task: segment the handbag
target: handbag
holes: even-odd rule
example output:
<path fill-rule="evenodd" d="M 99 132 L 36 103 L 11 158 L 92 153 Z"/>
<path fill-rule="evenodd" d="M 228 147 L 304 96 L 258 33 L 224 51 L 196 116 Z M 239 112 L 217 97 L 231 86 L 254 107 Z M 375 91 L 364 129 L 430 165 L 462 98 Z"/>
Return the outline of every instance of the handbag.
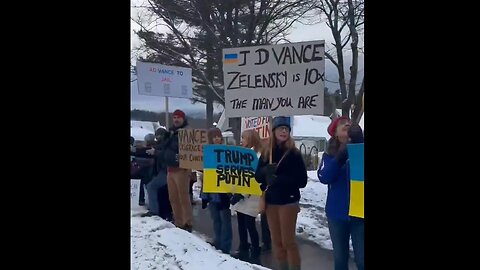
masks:
<path fill-rule="evenodd" d="M 269 186 L 268 185 L 264 191 L 263 190 L 261 197 L 260 195 L 259 206 L 259 212 L 260 214 L 264 214 L 266 209 L 266 204 L 265 197 L 266 191 L 267 191 Z M 291 150 L 287 150 L 283 155 L 279 162 L 277 163 L 276 167 L 277 169 L 279 165 L 290 151 Z"/>
<path fill-rule="evenodd" d="M 131 176 L 131 179 L 141 179 L 138 177 L 142 168 L 141 167 L 136 161 L 131 161 L 131 168 L 130 172 Z"/>

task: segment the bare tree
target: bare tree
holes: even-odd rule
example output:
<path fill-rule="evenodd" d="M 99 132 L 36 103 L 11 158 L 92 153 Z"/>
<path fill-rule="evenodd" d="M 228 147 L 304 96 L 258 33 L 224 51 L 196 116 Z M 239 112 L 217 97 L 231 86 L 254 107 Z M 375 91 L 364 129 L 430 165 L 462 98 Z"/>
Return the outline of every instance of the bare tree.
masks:
<path fill-rule="evenodd" d="M 353 114 L 358 115 L 360 109 L 355 106 L 359 104 L 356 97 L 356 91 L 358 72 L 358 58 L 359 50 L 358 46 L 359 40 L 359 32 L 363 29 L 364 19 L 364 0 L 317 0 L 316 8 L 319 12 L 321 17 L 326 19 L 326 24 L 330 29 L 334 40 L 333 47 L 333 54 L 330 49 L 326 51 L 325 55 L 335 66 L 338 72 L 340 89 L 342 98 L 342 115 L 350 115 L 350 110 L 354 104 L 355 112 Z M 345 47 L 350 43 L 351 55 L 351 65 L 349 68 L 350 78 L 348 84 L 346 80 L 345 61 Z M 363 96 L 363 83 L 362 81 L 361 93 Z"/>
<path fill-rule="evenodd" d="M 287 0 L 283 1 L 273 0 L 147 0 L 147 4 L 143 7 L 148 15 L 133 20 L 141 26 L 141 30 L 137 32 L 147 56 L 141 59 L 149 61 L 192 68 L 192 74 L 194 85 L 194 100 L 207 104 L 207 123 L 211 126 L 212 105 L 214 101 L 224 105 L 224 98 L 222 64 L 222 48 L 250 46 L 262 44 L 272 44 L 287 39 L 288 31 L 295 22 L 305 18 L 305 14 L 315 5 L 310 0 Z M 168 29 L 168 33 L 160 33 L 152 28 L 161 26 Z M 146 16 L 149 24 L 145 23 Z"/>

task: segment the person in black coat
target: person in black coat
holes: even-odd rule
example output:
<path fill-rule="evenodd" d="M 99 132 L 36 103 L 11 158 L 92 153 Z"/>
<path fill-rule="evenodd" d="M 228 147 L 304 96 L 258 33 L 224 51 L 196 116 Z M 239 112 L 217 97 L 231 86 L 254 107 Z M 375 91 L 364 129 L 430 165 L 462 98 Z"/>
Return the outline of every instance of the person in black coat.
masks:
<path fill-rule="evenodd" d="M 152 148 L 155 143 L 155 138 L 153 134 L 147 134 L 144 138 L 145 146 L 137 148 L 135 147 L 131 147 L 131 155 L 134 156 L 134 162 L 141 168 L 138 175 L 141 180 L 139 198 L 139 205 L 141 206 L 145 205 L 145 189 L 146 185 L 150 182 L 154 175 L 155 162 L 153 157 L 142 154 L 146 152 L 147 149 Z"/>
<path fill-rule="evenodd" d="M 167 177 L 167 168 L 161 154 L 164 146 L 164 136 L 167 131 L 163 128 L 158 128 L 155 133 L 156 143 L 150 148 L 138 149 L 135 154 L 140 157 L 144 157 L 153 158 L 155 161 L 154 172 L 154 176 L 147 186 L 147 190 L 149 197 L 149 211 L 141 216 L 143 217 L 148 217 L 156 215 L 168 221 L 172 221 L 172 210 L 168 195 L 168 189 L 166 177 Z"/>
<path fill-rule="evenodd" d="M 256 179 L 260 184 L 260 188 L 264 191 L 266 207 L 265 210 L 271 234 L 274 255 L 279 265 L 279 269 L 300 269 L 301 265 L 300 256 L 296 242 L 296 222 L 299 211 L 300 189 L 306 186 L 308 177 L 305 165 L 300 152 L 295 146 L 295 142 L 290 135 L 290 118 L 286 117 L 275 117 L 272 122 L 272 127 L 273 133 L 270 138 L 270 144 L 273 148 L 267 147 L 262 153 L 255 175 Z M 272 153 L 272 165 L 269 161 L 270 153 Z"/>

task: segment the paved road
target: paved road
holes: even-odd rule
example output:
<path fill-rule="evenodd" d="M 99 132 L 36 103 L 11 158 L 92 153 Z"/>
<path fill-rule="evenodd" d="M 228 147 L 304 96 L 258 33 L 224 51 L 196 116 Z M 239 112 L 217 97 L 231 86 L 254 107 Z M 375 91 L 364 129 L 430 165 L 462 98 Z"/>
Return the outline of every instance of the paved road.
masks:
<path fill-rule="evenodd" d="M 320 246 L 311 241 L 297 237 L 297 241 L 302 261 L 302 270 L 334 270 L 333 255 L 332 251 L 321 248 Z M 198 232 L 213 239 L 213 226 L 208 209 L 201 209 L 200 205 L 198 204 L 194 206 L 194 233 Z M 260 262 L 254 262 L 256 263 L 269 268 L 274 269 L 275 265 L 271 252 L 263 252 L 260 258 Z M 232 249 L 232 253 L 238 249 L 239 243 L 237 223 L 236 216 L 232 216 L 233 242 Z M 352 260 L 350 260 L 350 269 L 352 270 L 356 269 Z M 257 221 L 257 229 L 260 235 L 261 233 L 260 225 Z"/>

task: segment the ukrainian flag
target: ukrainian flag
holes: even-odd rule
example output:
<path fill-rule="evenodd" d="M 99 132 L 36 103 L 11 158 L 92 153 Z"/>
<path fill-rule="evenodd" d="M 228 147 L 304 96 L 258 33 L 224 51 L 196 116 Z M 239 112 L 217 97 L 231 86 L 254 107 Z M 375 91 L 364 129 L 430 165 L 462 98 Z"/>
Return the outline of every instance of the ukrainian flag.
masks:
<path fill-rule="evenodd" d="M 224 64 L 233 64 L 238 62 L 238 55 L 237 53 L 234 53 L 230 54 L 225 54 L 224 57 Z"/>
<path fill-rule="evenodd" d="M 360 144 L 351 144 L 347 145 L 348 149 L 350 169 L 350 176 L 351 180 L 350 185 L 350 200 L 349 215 L 355 217 L 364 218 L 364 143 Z"/>
<path fill-rule="evenodd" d="M 218 178 L 217 166 L 221 165 L 223 168 L 235 166 L 235 167 L 247 165 L 241 163 L 241 158 L 235 161 L 235 157 L 231 160 L 227 161 L 225 155 L 226 152 L 237 152 L 243 155 L 248 155 L 253 158 L 252 162 L 250 166 L 252 170 L 251 173 L 254 174 L 258 164 L 258 158 L 256 153 L 253 149 L 243 147 L 217 144 L 215 145 L 203 145 L 203 159 L 204 163 L 203 176 L 203 193 L 231 193 L 250 194 L 260 196 L 262 192 L 259 184 L 253 176 L 250 179 L 249 185 L 238 185 L 240 179 L 237 178 L 237 184 L 231 183 L 226 184 L 226 181 L 217 182 Z M 235 170 L 227 170 L 229 175 L 238 175 L 239 172 Z M 223 154 L 218 155 L 217 151 Z"/>

